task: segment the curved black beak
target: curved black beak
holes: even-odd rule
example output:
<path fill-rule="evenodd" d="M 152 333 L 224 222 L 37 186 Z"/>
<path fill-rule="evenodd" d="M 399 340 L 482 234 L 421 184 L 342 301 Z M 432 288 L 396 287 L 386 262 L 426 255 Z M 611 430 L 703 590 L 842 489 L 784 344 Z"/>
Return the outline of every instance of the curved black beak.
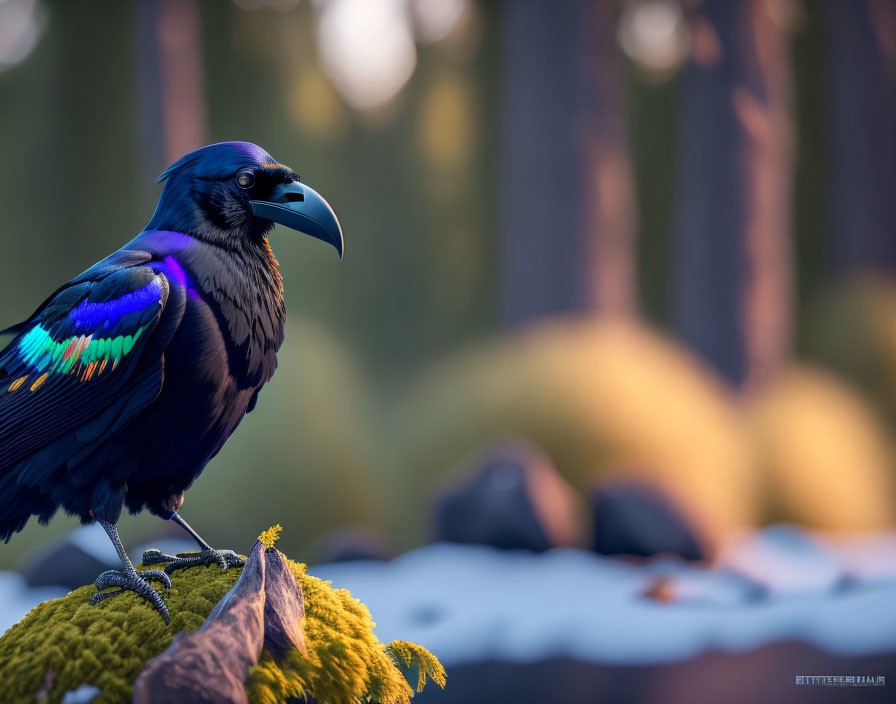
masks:
<path fill-rule="evenodd" d="M 274 188 L 268 200 L 251 200 L 250 204 L 254 215 L 274 222 L 317 238 L 334 246 L 342 260 L 344 249 L 343 233 L 337 217 L 327 202 L 312 188 L 297 181 L 292 181 L 279 184 Z"/>

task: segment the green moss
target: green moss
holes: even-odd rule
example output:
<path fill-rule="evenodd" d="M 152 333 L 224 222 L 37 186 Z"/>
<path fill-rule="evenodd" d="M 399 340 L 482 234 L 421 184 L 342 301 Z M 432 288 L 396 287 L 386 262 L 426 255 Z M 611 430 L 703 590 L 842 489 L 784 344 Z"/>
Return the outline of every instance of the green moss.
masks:
<path fill-rule="evenodd" d="M 174 573 L 171 590 L 161 591 L 171 613 L 171 623 L 167 627 L 157 613 L 138 596 L 128 592 L 93 607 L 88 603 L 95 587 L 83 587 L 58 600 L 42 603 L 0 638 L 0 677 L 4 690 L 3 702 L 30 704 L 45 685 L 48 670 L 53 673 L 47 704 L 58 703 L 66 691 L 87 683 L 102 690 L 93 704 L 114 704 L 130 702 L 132 685 L 148 660 L 166 649 L 177 632 L 197 630 L 213 607 L 236 582 L 242 568 L 195 567 Z M 436 659 L 422 647 L 400 641 L 385 647 L 371 631 L 374 625 L 368 609 L 345 590 L 306 574 L 304 564 L 286 561 L 303 589 L 306 614 L 303 622 L 308 653 L 288 652 L 278 664 L 266 651 L 251 672 L 246 685 L 251 704 L 282 704 L 307 693 L 323 704 L 342 704 L 372 700 L 382 704 L 406 702 L 414 694 L 399 666 L 419 671 L 418 690 L 428 676 L 444 687 L 444 671 Z"/>

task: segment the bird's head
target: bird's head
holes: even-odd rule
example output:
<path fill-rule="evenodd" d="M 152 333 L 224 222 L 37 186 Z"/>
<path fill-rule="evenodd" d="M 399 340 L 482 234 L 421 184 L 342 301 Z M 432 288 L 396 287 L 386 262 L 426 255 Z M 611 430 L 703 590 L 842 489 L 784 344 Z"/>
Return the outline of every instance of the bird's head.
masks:
<path fill-rule="evenodd" d="M 277 223 L 320 239 L 334 246 L 341 259 L 344 247 L 341 227 L 331 207 L 316 191 L 301 183 L 299 176 L 289 168 L 279 163 L 264 150 L 249 142 L 224 142 L 207 146 L 187 154 L 164 171 L 158 181 L 166 183 L 158 205 L 146 229 L 179 231 L 221 246 L 239 249 L 246 243 L 260 241 Z"/>

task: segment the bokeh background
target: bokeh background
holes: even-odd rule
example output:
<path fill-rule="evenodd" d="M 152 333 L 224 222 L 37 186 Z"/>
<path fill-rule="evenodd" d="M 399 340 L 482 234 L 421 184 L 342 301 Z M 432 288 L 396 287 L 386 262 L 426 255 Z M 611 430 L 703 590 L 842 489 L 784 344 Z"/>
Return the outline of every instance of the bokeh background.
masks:
<path fill-rule="evenodd" d="M 0 235 L 3 243 L 0 321 L 22 320 L 55 288 L 131 238 L 148 221 L 160 192 L 156 176 L 182 153 L 207 143 L 234 139 L 256 141 L 330 200 L 346 232 L 346 257 L 340 264 L 322 244 L 278 229 L 271 238 L 283 272 L 290 321 L 277 375 L 253 412 L 187 495 L 182 514 L 213 543 L 242 550 L 272 522 L 284 525 L 281 549 L 308 562 L 333 561 L 350 554 L 394 556 L 438 538 L 534 550 L 563 546 L 608 553 L 673 553 L 711 565 L 732 541 L 770 524 L 786 523 L 822 540 L 888 534 L 896 519 L 893 434 L 896 425 L 896 6 L 889 0 L 505 0 L 115 0 L 0 0 Z M 78 525 L 60 515 L 47 527 L 32 525 L 0 550 L 0 569 L 19 570 L 32 553 Z M 121 532 L 131 546 L 178 533 L 151 516 L 124 519 Z"/>

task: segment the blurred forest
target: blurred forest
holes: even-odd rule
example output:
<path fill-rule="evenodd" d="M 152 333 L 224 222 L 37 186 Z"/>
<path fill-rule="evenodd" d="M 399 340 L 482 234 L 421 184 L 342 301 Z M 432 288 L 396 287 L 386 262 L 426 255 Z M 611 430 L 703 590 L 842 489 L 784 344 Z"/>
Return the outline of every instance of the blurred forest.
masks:
<path fill-rule="evenodd" d="M 347 243 L 343 263 L 312 240 L 276 230 L 271 241 L 282 267 L 289 321 L 278 373 L 253 412 L 188 494 L 182 514 L 214 543 L 239 549 L 246 537 L 280 521 L 287 554 L 312 556 L 318 540 L 339 527 L 361 526 L 381 536 L 394 552 L 431 537 L 430 508 L 436 488 L 476 463 L 477 454 L 505 436 L 525 436 L 544 449 L 565 479 L 583 493 L 610 479 L 638 477 L 664 488 L 715 541 L 743 527 L 784 520 L 831 532 L 879 530 L 894 525 L 893 435 L 896 412 L 896 5 L 889 0 L 315 0 L 0 0 L 0 204 L 3 250 L 0 320 L 9 325 L 26 317 L 52 290 L 134 236 L 149 219 L 160 191 L 155 179 L 172 160 L 203 143 L 235 139 L 258 142 L 327 198 L 339 216 Z M 46 528 L 32 524 L 0 552 L 0 568 L 15 564 L 23 550 L 76 523 L 60 515 Z M 170 527 L 146 515 L 121 523 L 130 544 L 161 535 Z"/>

